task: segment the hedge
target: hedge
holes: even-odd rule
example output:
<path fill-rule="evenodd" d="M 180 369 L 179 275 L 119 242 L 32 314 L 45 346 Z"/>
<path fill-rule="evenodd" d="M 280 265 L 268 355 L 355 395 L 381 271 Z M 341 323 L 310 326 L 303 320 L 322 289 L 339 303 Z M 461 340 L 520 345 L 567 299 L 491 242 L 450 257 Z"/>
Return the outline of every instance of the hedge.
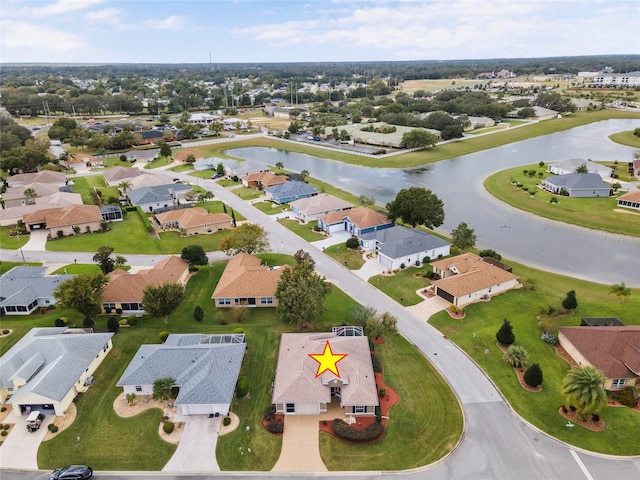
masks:
<path fill-rule="evenodd" d="M 384 431 L 384 427 L 382 423 L 377 421 L 362 429 L 355 429 L 341 419 L 334 419 L 332 423 L 332 430 L 334 434 L 343 439 L 354 442 L 368 442 L 377 439 Z"/>

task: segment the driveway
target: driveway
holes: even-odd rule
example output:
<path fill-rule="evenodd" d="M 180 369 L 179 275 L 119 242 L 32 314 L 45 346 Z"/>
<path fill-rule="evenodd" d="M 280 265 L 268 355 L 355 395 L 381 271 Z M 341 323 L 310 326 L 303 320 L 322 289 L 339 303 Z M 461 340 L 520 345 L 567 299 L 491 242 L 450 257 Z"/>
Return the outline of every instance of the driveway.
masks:
<path fill-rule="evenodd" d="M 432 296 L 415 305 L 406 307 L 404 308 L 411 313 L 416 318 L 427 322 L 431 316 L 438 312 L 445 310 L 449 307 L 450 303 L 438 296 Z"/>
<path fill-rule="evenodd" d="M 173 421 L 184 421 L 185 425 L 178 448 L 162 470 L 164 472 L 189 473 L 218 472 L 220 471 L 216 458 L 216 447 L 221 418 L 211 418 L 207 415 L 192 415 L 180 417 L 176 414 Z"/>
<path fill-rule="evenodd" d="M 25 251 L 45 251 L 46 249 L 45 245 L 47 241 L 48 231 L 46 230 L 35 230 L 30 232 L 29 238 L 28 242 L 21 248 Z"/>
<path fill-rule="evenodd" d="M 309 243 L 320 250 L 331 246 L 345 243 L 352 235 L 345 231 L 333 232 L 329 237 L 313 242 Z"/>
<path fill-rule="evenodd" d="M 377 275 L 381 274 L 388 269 L 381 264 L 378 260 L 378 257 L 374 257 L 366 260 L 364 265 L 358 270 L 353 271 L 357 276 L 366 281 L 371 277 Z"/>
<path fill-rule="evenodd" d="M 38 449 L 47 431 L 47 427 L 54 419 L 54 415 L 47 415 L 44 420 L 40 428 L 34 432 L 27 432 L 26 427 L 27 415 L 19 416 L 12 412 L 4 419 L 3 423 L 14 424 L 13 428 L 0 447 L 0 464 L 3 469 L 38 470 L 37 455 Z"/>

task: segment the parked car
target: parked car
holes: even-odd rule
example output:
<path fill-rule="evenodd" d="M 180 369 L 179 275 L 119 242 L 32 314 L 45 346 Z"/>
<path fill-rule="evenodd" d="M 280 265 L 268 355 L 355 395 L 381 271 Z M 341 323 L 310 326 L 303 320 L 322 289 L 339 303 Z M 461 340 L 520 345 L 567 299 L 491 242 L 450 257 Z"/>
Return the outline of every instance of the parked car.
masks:
<path fill-rule="evenodd" d="M 217 174 L 212 175 L 210 178 L 214 180 L 220 178 L 224 176 L 224 174 L 220 174 L 216 173 Z"/>
<path fill-rule="evenodd" d="M 39 411 L 32 411 L 27 418 L 26 427 L 28 432 L 33 432 L 37 431 L 40 427 L 45 417 L 46 416 Z"/>
<path fill-rule="evenodd" d="M 50 476 L 50 480 L 85 480 L 91 478 L 93 474 L 92 468 L 87 466 L 79 465 L 72 465 L 56 469 Z"/>

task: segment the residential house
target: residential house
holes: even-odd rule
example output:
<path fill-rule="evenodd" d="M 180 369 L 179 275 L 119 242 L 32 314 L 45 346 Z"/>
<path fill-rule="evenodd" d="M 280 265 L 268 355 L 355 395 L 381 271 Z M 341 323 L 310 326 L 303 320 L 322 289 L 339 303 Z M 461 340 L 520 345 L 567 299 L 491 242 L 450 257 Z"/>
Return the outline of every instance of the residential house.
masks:
<path fill-rule="evenodd" d="M 265 195 L 267 199 L 278 204 L 283 204 L 317 195 L 318 193 L 317 189 L 304 182 L 296 181 L 292 181 L 272 186 L 265 189 Z"/>
<path fill-rule="evenodd" d="M 103 312 L 109 313 L 121 311 L 123 313 L 134 313 L 145 312 L 142 303 L 145 288 L 149 286 L 157 287 L 167 283 L 179 283 L 185 287 L 189 279 L 189 266 L 187 262 L 176 256 L 169 256 L 159 262 L 151 269 L 140 270 L 136 273 L 130 273 L 122 269 L 116 269 L 108 274 L 108 281 L 103 290 L 101 298 Z"/>
<path fill-rule="evenodd" d="M 109 186 L 114 187 L 124 181 L 130 182 L 136 177 L 144 175 L 144 172 L 143 172 L 137 168 L 117 166 L 104 171 L 103 176 L 105 181 Z"/>
<path fill-rule="evenodd" d="M 136 145 L 141 145 L 154 144 L 164 140 L 165 136 L 163 131 L 150 129 L 152 130 L 148 130 L 136 131 L 134 134 L 134 140 Z M 173 135 L 167 140 L 172 140 Z"/>
<path fill-rule="evenodd" d="M 36 201 L 39 197 L 47 197 L 59 193 L 61 187 L 55 184 L 39 183 L 33 183 L 22 186 L 14 187 L 10 187 L 1 195 L 4 202 L 4 208 L 8 208 L 35 205 Z M 29 190 L 32 190 L 31 195 L 24 194 Z"/>
<path fill-rule="evenodd" d="M 35 197 L 32 204 L 4 208 L 0 210 L 0 225 L 4 226 L 16 224 L 25 215 L 44 208 L 56 208 L 74 205 L 83 205 L 81 194 L 62 192 L 57 192 L 47 195 Z"/>
<path fill-rule="evenodd" d="M 316 219 L 321 216 L 336 212 L 342 212 L 353 209 L 353 205 L 346 201 L 332 195 L 325 193 L 321 193 L 314 196 L 290 202 L 290 208 L 293 215 L 305 223 Z"/>
<path fill-rule="evenodd" d="M 0 311 L 6 315 L 28 315 L 39 307 L 50 307 L 56 303 L 53 293 L 60 283 L 72 278 L 74 275 L 46 275 L 47 267 L 27 266 L 16 266 L 0 276 Z"/>
<path fill-rule="evenodd" d="M 595 162 L 575 158 L 577 159 L 569 159 L 549 164 L 547 168 L 547 172 L 558 175 L 570 174 L 571 173 L 576 173 L 579 168 L 587 167 L 587 173 L 598 173 L 602 179 L 607 177 L 611 177 L 613 170 L 610 168 Z"/>
<path fill-rule="evenodd" d="M 155 148 L 154 149 L 150 149 L 130 150 L 124 153 L 124 154 L 129 162 L 136 162 L 136 161 L 145 163 L 150 162 L 158 158 L 159 154 L 159 149 Z"/>
<path fill-rule="evenodd" d="M 558 337 L 560 344 L 578 365 L 591 365 L 604 372 L 606 379 L 604 387 L 607 390 L 620 390 L 628 386 L 633 386 L 640 383 L 640 325 L 630 326 L 598 326 L 558 327 Z"/>
<path fill-rule="evenodd" d="M 495 126 L 495 121 L 491 118 L 483 116 L 468 116 L 467 118 L 469 122 L 469 127 L 466 129 L 470 130 L 484 128 L 491 127 Z"/>
<path fill-rule="evenodd" d="M 178 204 L 186 198 L 187 193 L 192 191 L 191 186 L 180 183 L 174 183 L 167 185 L 160 185 L 148 187 L 142 187 L 127 191 L 127 195 L 131 204 L 135 206 L 140 206 L 144 212 L 155 212 L 163 210 Z"/>
<path fill-rule="evenodd" d="M 633 175 L 640 177 L 640 159 L 635 159 L 637 160 L 633 160 L 632 165 L 633 172 L 629 172 Z"/>
<path fill-rule="evenodd" d="M 68 184 L 68 179 L 64 173 L 47 170 L 42 170 L 42 171 L 31 173 L 17 174 L 6 178 L 7 187 L 22 187 L 27 188 L 28 185 L 36 183 L 37 184 L 51 184 L 60 187 L 64 186 Z"/>
<path fill-rule="evenodd" d="M 416 129 L 416 127 L 409 127 L 397 125 L 388 125 L 383 122 L 375 122 L 373 123 L 363 123 L 340 125 L 336 127 L 326 127 L 324 133 L 327 137 L 332 135 L 334 128 L 347 131 L 350 137 L 354 142 L 359 143 L 383 147 L 398 148 L 405 148 L 402 138 L 404 134 Z M 374 131 L 383 126 L 395 128 L 394 132 L 382 133 Z M 419 130 L 423 130 L 433 134 L 438 138 L 442 135 L 439 130 L 418 128 Z M 372 131 L 367 130 L 371 127 Z"/>
<path fill-rule="evenodd" d="M 551 119 L 558 117 L 559 112 L 553 110 L 538 106 L 533 106 L 534 114 L 531 118 L 539 121 Z M 511 111 L 507 113 L 506 118 L 519 118 L 518 113 L 520 109 L 519 108 Z"/>
<path fill-rule="evenodd" d="M 245 120 L 233 117 L 232 117 L 221 120 L 224 127 L 224 130 L 230 130 L 247 129 L 247 124 Z"/>
<path fill-rule="evenodd" d="M 261 172 L 257 173 L 253 173 L 243 176 L 241 179 L 244 187 L 251 187 L 268 188 L 273 186 L 282 184 L 286 183 L 288 179 L 286 175 L 277 175 L 270 172 Z"/>
<path fill-rule="evenodd" d="M 127 188 L 127 191 L 143 187 L 150 187 L 160 185 L 168 185 L 173 183 L 170 177 L 163 175 L 159 175 L 148 173 L 143 172 L 143 174 L 125 180 L 131 184 L 131 186 Z"/>
<path fill-rule="evenodd" d="M 461 307 L 477 301 L 487 300 L 496 295 L 519 286 L 518 277 L 509 271 L 486 262 L 480 257 L 470 252 L 457 256 L 431 262 L 433 272 L 439 275 L 442 279 L 432 281 L 437 295 L 454 305 Z"/>
<path fill-rule="evenodd" d="M 586 198 L 605 197 L 609 197 L 611 190 L 611 186 L 607 183 L 603 181 L 599 174 L 595 173 L 570 173 L 547 178 L 543 180 L 541 185 L 543 189 L 554 194 L 562 194 L 564 191 L 570 197 Z"/>
<path fill-rule="evenodd" d="M 449 256 L 451 244 L 443 239 L 416 229 L 412 229 L 401 226 L 394 226 L 359 235 L 360 244 L 365 251 L 376 251 L 378 255 L 378 262 L 390 270 L 395 270 L 413 265 L 419 266 L 423 261 L 442 257 Z"/>
<path fill-rule="evenodd" d="M 583 317 L 581 320 L 580 326 L 625 326 L 617 317 Z"/>
<path fill-rule="evenodd" d="M 243 307 L 275 307 L 277 303 L 275 293 L 284 268 L 290 267 L 273 268 L 263 265 L 260 258 L 244 253 L 230 259 L 214 290 L 212 297 L 215 301 L 215 305 L 220 308 Z"/>
<path fill-rule="evenodd" d="M 165 230 L 172 229 L 178 229 L 183 230 L 186 235 L 214 233 L 220 230 L 224 230 L 233 228 L 233 221 L 232 217 L 225 213 L 218 213 L 210 214 L 204 208 L 198 207 L 192 208 L 182 208 L 156 214 L 155 218 L 159 225 Z"/>
<path fill-rule="evenodd" d="M 620 196 L 617 200 L 617 207 L 627 208 L 640 211 L 640 191 L 636 190 L 635 191 L 631 191 Z"/>
<path fill-rule="evenodd" d="M 207 157 L 209 158 L 200 159 L 193 163 L 193 168 L 199 171 L 211 169 L 209 170 L 216 170 L 219 163 L 223 163 L 224 165 L 225 159 L 217 157 Z"/>
<path fill-rule="evenodd" d="M 573 98 L 569 101 L 576 107 L 576 111 L 580 111 L 595 110 L 602 109 L 602 102 L 597 101 L 589 99 Z"/>
<path fill-rule="evenodd" d="M 384 214 L 363 206 L 360 206 L 349 210 L 334 212 L 318 217 L 317 224 L 322 230 L 329 234 L 341 231 L 346 231 L 357 237 L 363 234 L 392 227 L 395 224 Z"/>
<path fill-rule="evenodd" d="M 217 115 L 214 115 L 206 113 L 192 113 L 188 121 L 189 124 L 208 125 L 212 123 L 221 122 L 221 117 Z"/>
<path fill-rule="evenodd" d="M 96 205 L 70 205 L 65 207 L 44 209 L 38 210 L 27 214 L 23 216 L 23 221 L 25 225 L 30 231 L 44 229 L 48 230 L 52 236 L 60 236 L 59 232 L 66 236 L 91 231 L 97 231 L 101 229 L 102 216 L 99 209 Z"/>
<path fill-rule="evenodd" d="M 297 106 L 282 106 L 271 109 L 271 115 L 275 118 L 292 119 L 291 114 L 293 112 L 297 118 L 304 118 L 309 115 L 308 110 L 301 108 Z"/>
<path fill-rule="evenodd" d="M 112 347 L 111 337 L 114 333 L 89 333 L 83 330 L 60 327 L 32 329 L 0 358 L 0 399 L 11 405 L 15 414 L 20 415 L 28 414 L 33 411 L 39 411 L 44 414 L 61 416 L 65 413 L 78 394 L 86 391 L 92 383 L 94 373 Z"/>
<path fill-rule="evenodd" d="M 376 407 L 379 403 L 368 338 L 364 336 L 340 336 L 328 333 L 288 333 L 281 336 L 272 400 L 277 412 L 287 415 L 315 415 L 327 411 L 328 405 L 337 401 L 347 417 L 374 416 Z M 308 355 L 323 353 L 328 341 L 334 354 L 346 354 L 344 358 L 336 364 L 339 376 L 328 370 L 317 377 L 318 362 Z"/>
<path fill-rule="evenodd" d="M 600 86 L 611 86 L 628 87 L 632 88 L 640 85 L 640 71 L 636 71 L 632 72 L 624 73 L 602 72 L 595 77 L 595 85 Z"/>
<path fill-rule="evenodd" d="M 269 170 L 269 166 L 262 162 L 251 160 L 242 161 L 240 162 L 228 160 L 222 160 L 226 174 L 231 177 L 236 176 L 240 178 L 253 173 L 268 172 Z M 216 166 L 211 168 L 216 168 L 218 162 L 216 162 Z"/>
<path fill-rule="evenodd" d="M 131 394 L 152 396 L 154 383 L 158 378 L 174 378 L 174 387 L 178 387 L 178 393 L 174 401 L 181 415 L 197 415 L 228 416 L 246 348 L 243 334 L 230 335 L 180 334 L 170 334 L 164 344 L 142 345 L 136 353 L 116 385 L 123 388 L 124 395 Z"/>

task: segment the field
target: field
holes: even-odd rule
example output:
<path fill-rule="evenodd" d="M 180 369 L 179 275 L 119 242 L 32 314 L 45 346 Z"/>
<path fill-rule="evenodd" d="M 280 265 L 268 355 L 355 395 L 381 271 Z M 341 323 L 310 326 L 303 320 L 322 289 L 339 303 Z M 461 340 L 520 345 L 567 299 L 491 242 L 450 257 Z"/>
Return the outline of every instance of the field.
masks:
<path fill-rule="evenodd" d="M 640 137 L 633 134 L 633 131 L 626 131 L 613 134 L 608 137 L 608 138 L 617 143 L 637 148 L 640 148 Z"/>
<path fill-rule="evenodd" d="M 446 89 L 450 89 L 463 86 L 467 86 L 471 87 L 475 85 L 481 85 L 487 82 L 485 80 L 469 79 L 445 79 L 431 80 L 424 79 L 420 80 L 406 80 L 401 85 L 401 92 L 413 92 L 417 90 L 423 90 L 432 92 Z"/>

